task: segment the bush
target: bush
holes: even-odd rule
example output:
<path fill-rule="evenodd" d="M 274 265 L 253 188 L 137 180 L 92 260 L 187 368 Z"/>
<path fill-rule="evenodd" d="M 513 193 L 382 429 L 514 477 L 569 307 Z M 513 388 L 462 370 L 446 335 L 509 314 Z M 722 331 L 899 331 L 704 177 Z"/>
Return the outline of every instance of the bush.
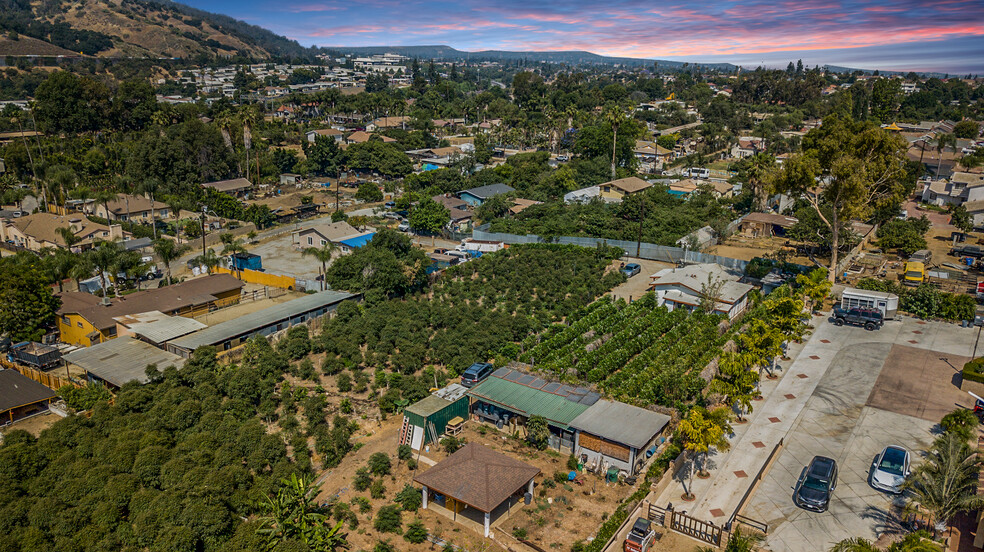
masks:
<path fill-rule="evenodd" d="M 365 468 L 359 468 L 356 473 L 355 477 L 353 479 L 353 486 L 357 491 L 362 492 L 369 488 L 373 481 L 373 479 Z"/>
<path fill-rule="evenodd" d="M 567 462 L 567 466 L 568 470 L 573 471 L 578 471 L 578 462 L 576 458 L 573 453 L 568 456 Z"/>
<path fill-rule="evenodd" d="M 352 391 L 352 380 L 350 374 L 343 372 L 338 374 L 336 379 L 336 383 L 339 392 L 346 393 Z"/>
<path fill-rule="evenodd" d="M 534 415 L 529 418 L 526 425 L 527 437 L 528 442 L 535 448 L 539 450 L 546 449 L 550 435 L 546 420 L 542 416 Z"/>
<path fill-rule="evenodd" d="M 387 541 L 383 540 L 379 540 L 373 548 L 373 552 L 395 552 L 395 549 L 393 545 Z"/>
<path fill-rule="evenodd" d="M 556 471 L 553 476 L 553 480 L 557 483 L 566 483 L 568 480 L 568 472 L 564 471 Z"/>
<path fill-rule="evenodd" d="M 385 488 L 382 479 L 377 479 L 372 482 L 369 489 L 370 495 L 373 499 L 381 499 L 385 497 Z"/>
<path fill-rule="evenodd" d="M 448 454 L 452 454 L 461 448 L 465 444 L 465 440 L 453 436 L 449 436 L 441 440 L 440 443 Z"/>
<path fill-rule="evenodd" d="M 408 484 L 395 496 L 395 501 L 401 506 L 404 511 L 409 511 L 414 512 L 418 510 L 422 504 L 422 495 L 421 491 Z"/>
<path fill-rule="evenodd" d="M 412 458 L 413 453 L 411 448 L 409 445 L 403 444 L 404 445 L 399 445 L 398 450 L 398 459 L 401 461 L 406 461 Z"/>
<path fill-rule="evenodd" d="M 370 456 L 368 460 L 368 466 L 371 473 L 378 476 L 387 475 L 391 473 L 391 462 L 389 456 L 382 452 L 377 452 Z"/>
<path fill-rule="evenodd" d="M 517 527 L 513 529 L 512 534 L 516 539 L 522 540 L 527 537 L 527 531 L 525 528 Z"/>
<path fill-rule="evenodd" d="M 977 416 L 971 409 L 958 408 L 943 417 L 940 423 L 945 432 L 954 434 L 959 436 L 965 441 L 970 439 L 979 423 Z"/>
<path fill-rule="evenodd" d="M 107 400 L 111 397 L 110 393 L 104 386 L 90 382 L 87 386 L 80 388 L 68 385 L 62 387 L 58 389 L 58 394 L 65 400 L 67 405 L 72 409 L 78 411 L 83 411 L 92 408 L 97 402 Z"/>
<path fill-rule="evenodd" d="M 361 496 L 357 496 L 351 500 L 351 503 L 359 508 L 360 513 L 367 514 L 371 512 L 372 508 L 370 501 L 366 498 Z"/>
<path fill-rule="evenodd" d="M 350 414 L 353 412 L 353 408 L 351 402 L 348 398 L 343 398 L 340 402 L 340 411 L 344 414 Z"/>
<path fill-rule="evenodd" d="M 416 519 L 407 526 L 407 529 L 404 535 L 404 539 L 413 544 L 418 544 L 423 542 L 426 540 L 428 533 L 426 528 L 420 519 Z"/>
<path fill-rule="evenodd" d="M 984 357 L 967 362 L 964 366 L 962 372 L 962 377 L 966 380 L 980 383 L 984 383 Z"/>
<path fill-rule="evenodd" d="M 400 533 L 402 527 L 401 512 L 399 505 L 388 505 L 380 508 L 376 515 L 373 526 L 377 530 L 384 533 Z"/>

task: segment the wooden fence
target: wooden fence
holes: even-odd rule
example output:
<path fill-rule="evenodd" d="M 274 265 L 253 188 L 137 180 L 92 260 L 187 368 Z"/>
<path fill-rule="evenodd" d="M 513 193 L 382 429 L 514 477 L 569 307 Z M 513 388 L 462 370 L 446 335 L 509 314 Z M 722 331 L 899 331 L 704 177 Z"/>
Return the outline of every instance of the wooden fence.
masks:
<path fill-rule="evenodd" d="M 63 386 L 68 385 L 78 388 L 83 386 L 82 385 L 68 379 L 60 377 L 51 373 L 42 371 L 29 367 L 16 364 L 11 362 L 4 358 L 0 358 L 0 363 L 4 368 L 16 370 L 23 375 L 28 378 L 54 390 L 56 390 Z"/>

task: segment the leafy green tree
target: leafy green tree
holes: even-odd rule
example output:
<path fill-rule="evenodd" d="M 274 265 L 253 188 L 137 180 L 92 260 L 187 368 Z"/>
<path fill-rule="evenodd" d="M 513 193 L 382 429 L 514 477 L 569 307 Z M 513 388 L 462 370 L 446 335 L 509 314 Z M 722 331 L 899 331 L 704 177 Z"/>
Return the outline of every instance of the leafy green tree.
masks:
<path fill-rule="evenodd" d="M 405 461 L 411 459 L 413 455 L 412 449 L 409 445 L 403 444 L 398 447 L 398 459 L 401 461 Z"/>
<path fill-rule="evenodd" d="M 534 447 L 539 450 L 543 450 L 547 447 L 550 434 L 546 419 L 539 415 L 535 415 L 528 418 L 526 425 L 527 441 Z"/>
<path fill-rule="evenodd" d="M 750 369 L 747 356 L 734 352 L 725 352 L 719 360 L 717 373 L 710 383 L 709 391 L 724 395 L 725 399 L 737 408 L 738 419 L 742 421 L 742 411 L 752 412 L 752 401 L 757 394 L 756 390 L 760 377 L 758 372 Z"/>
<path fill-rule="evenodd" d="M 441 439 L 440 444 L 444 449 L 446 453 L 451 454 L 458 451 L 465 443 L 464 439 L 460 439 L 454 436 L 449 436 Z"/>
<path fill-rule="evenodd" d="M 281 173 L 290 173 L 294 171 L 298 161 L 297 153 L 295 151 L 284 148 L 276 148 L 272 150 L 272 160 L 277 169 Z"/>
<path fill-rule="evenodd" d="M 422 521 L 420 519 L 416 519 L 408 525 L 404 534 L 404 539 L 413 544 L 419 544 L 424 542 L 427 538 L 428 532 Z"/>
<path fill-rule="evenodd" d="M 827 278 L 827 271 L 823 268 L 818 268 L 806 274 L 798 274 L 796 278 L 796 283 L 799 287 L 799 291 L 805 298 L 810 299 L 811 309 L 822 303 L 825 298 L 829 295 L 832 285 Z"/>
<path fill-rule="evenodd" d="M 974 227 L 973 219 L 972 217 L 964 205 L 951 205 L 947 208 L 951 218 L 950 223 L 963 232 L 971 232 Z"/>
<path fill-rule="evenodd" d="M 383 195 L 378 186 L 371 182 L 365 182 L 360 184 L 354 198 L 369 203 L 383 201 Z"/>
<path fill-rule="evenodd" d="M 401 507 L 403 511 L 407 511 L 414 512 L 418 510 L 422 504 L 422 496 L 421 491 L 408 484 L 407 483 L 399 493 L 397 493 L 394 499 Z"/>
<path fill-rule="evenodd" d="M 378 476 L 388 475 L 391 471 L 391 461 L 388 454 L 381 452 L 377 452 L 370 456 L 368 460 L 368 466 L 371 473 Z"/>
<path fill-rule="evenodd" d="M 956 123 L 952 132 L 957 138 L 966 139 L 974 139 L 978 137 L 980 130 L 978 122 L 968 119 Z"/>
<path fill-rule="evenodd" d="M 155 253 L 164 265 L 166 276 L 166 280 L 169 284 L 173 282 L 171 268 L 171 263 L 179 258 L 191 248 L 186 244 L 179 244 L 175 241 L 167 238 L 159 238 L 153 242 L 153 249 Z"/>
<path fill-rule="evenodd" d="M 55 297 L 42 270 L 41 260 L 33 255 L 19 255 L 14 257 L 7 257 L 0 261 L 0 331 L 7 333 L 16 341 L 29 340 L 40 340 L 47 328 L 53 325 L 56 312 L 61 304 L 60 298 Z"/>
<path fill-rule="evenodd" d="M 775 191 L 802 195 L 831 233 L 831 255 L 828 278 L 833 281 L 837 268 L 841 234 L 851 219 L 861 218 L 883 205 L 899 205 L 905 193 L 903 160 L 906 146 L 903 140 L 871 124 L 833 115 L 824 120 L 822 127 L 810 131 L 802 140 L 803 153 L 787 160 L 771 180 Z"/>
<path fill-rule="evenodd" d="M 54 133 L 61 132 L 77 133 L 100 130 L 106 125 L 110 109 L 110 93 L 108 88 L 101 83 L 88 77 L 76 75 L 67 71 L 58 71 L 51 74 L 35 91 L 35 103 L 34 112 L 43 130 Z"/>
<path fill-rule="evenodd" d="M 918 219 L 902 220 L 894 219 L 880 226 L 877 231 L 878 245 L 885 249 L 896 249 L 901 257 L 907 257 L 916 251 L 928 247 L 924 236 L 929 226 L 920 224 Z"/>
<path fill-rule="evenodd" d="M 420 232 L 430 233 L 432 236 L 441 232 L 450 221 L 450 213 L 446 207 L 436 202 L 429 198 L 425 198 L 419 202 L 417 206 L 412 209 L 408 221 L 411 228 Z"/>
<path fill-rule="evenodd" d="M 379 509 L 374 520 L 373 527 L 378 531 L 385 533 L 400 533 L 402 528 L 401 511 L 399 505 L 386 505 Z"/>

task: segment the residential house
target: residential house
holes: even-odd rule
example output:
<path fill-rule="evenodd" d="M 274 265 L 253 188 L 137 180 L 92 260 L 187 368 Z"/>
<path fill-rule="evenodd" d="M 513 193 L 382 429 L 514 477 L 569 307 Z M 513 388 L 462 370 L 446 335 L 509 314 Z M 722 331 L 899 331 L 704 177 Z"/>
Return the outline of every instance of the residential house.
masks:
<path fill-rule="evenodd" d="M 619 201 L 630 195 L 640 192 L 651 187 L 652 184 L 637 177 L 629 177 L 603 183 L 600 186 L 600 196 L 604 199 Z"/>
<path fill-rule="evenodd" d="M 787 230 L 793 226 L 798 222 L 798 218 L 771 213 L 754 212 L 744 216 L 739 223 L 739 232 L 754 238 L 761 237 L 784 236 Z"/>
<path fill-rule="evenodd" d="M 730 157 L 738 159 L 742 159 L 754 156 L 758 153 L 765 151 L 765 140 L 761 138 L 751 137 L 740 137 L 735 145 L 733 145 L 730 151 Z"/>
<path fill-rule="evenodd" d="M 397 128 L 404 128 L 410 121 L 410 116 L 394 116 L 392 117 L 381 117 L 374 120 L 373 122 L 366 125 L 366 130 L 371 132 L 378 129 Z"/>
<path fill-rule="evenodd" d="M 318 136 L 331 138 L 340 144 L 343 140 L 344 134 L 341 130 L 334 128 L 328 128 L 326 129 L 317 129 L 306 132 L 306 137 L 308 142 L 313 144 Z"/>
<path fill-rule="evenodd" d="M 349 144 L 366 142 L 374 135 L 365 131 L 355 131 L 346 138 L 346 142 Z M 382 135 L 375 135 L 380 137 L 384 143 L 394 143 L 398 140 Z"/>
<path fill-rule="evenodd" d="M 672 181 L 666 183 L 668 189 L 667 192 L 671 195 L 686 197 L 697 191 L 700 186 L 705 183 L 692 179 L 683 179 L 685 180 Z"/>
<path fill-rule="evenodd" d="M 202 184 L 203 187 L 208 188 L 237 197 L 242 197 L 246 195 L 252 187 L 252 183 L 248 180 L 244 178 L 233 179 L 206 183 Z"/>
<path fill-rule="evenodd" d="M 302 249 L 310 247 L 320 248 L 330 243 L 336 244 L 342 253 L 348 253 L 368 243 L 375 234 L 375 230 L 365 231 L 359 231 L 347 222 L 341 220 L 340 222 L 328 223 L 301 230 L 293 231 L 292 236 L 292 243 Z"/>
<path fill-rule="evenodd" d="M 118 194 L 116 199 L 106 203 L 96 202 L 87 203 L 86 207 L 96 216 L 111 221 L 149 222 L 153 220 L 167 219 L 169 215 L 169 207 L 164 203 L 157 201 L 152 201 L 148 198 L 140 195 Z"/>
<path fill-rule="evenodd" d="M 462 191 L 458 193 L 458 197 L 466 203 L 472 206 L 479 206 L 492 197 L 512 193 L 515 189 L 505 184 L 498 183 L 474 188 Z"/>
<path fill-rule="evenodd" d="M 657 297 L 658 305 L 665 306 L 671 310 L 682 308 L 692 311 L 700 307 L 703 302 L 713 300 L 713 312 L 723 314 L 732 320 L 744 312 L 748 301 L 748 293 L 755 287 L 751 285 L 739 282 L 740 276 L 732 275 L 719 265 L 711 263 L 702 263 L 679 268 L 670 268 L 664 269 L 651 276 L 650 290 L 654 291 Z"/>
<path fill-rule="evenodd" d="M 600 186 L 591 186 L 589 187 L 569 192 L 564 195 L 564 202 L 568 204 L 575 203 L 587 203 L 595 198 L 600 197 Z"/>
<path fill-rule="evenodd" d="M 207 325 L 192 318 L 167 315 L 157 310 L 114 317 L 116 324 L 116 332 L 118 337 L 128 336 L 148 343 L 163 350 L 167 341 L 189 334 L 207 327 Z"/>
<path fill-rule="evenodd" d="M 543 203 L 539 201 L 518 198 L 513 198 L 513 205 L 509 209 L 509 211 L 512 215 L 516 215 L 528 208 L 534 205 L 539 205 Z"/>
<path fill-rule="evenodd" d="M 954 172 L 949 181 L 937 180 L 926 182 L 921 196 L 924 202 L 941 206 L 956 205 L 984 200 L 984 173 L 968 172 Z"/>
<path fill-rule="evenodd" d="M 599 466 L 606 463 L 610 466 L 632 475 L 639 473 L 645 466 L 647 457 L 646 450 L 657 446 L 657 439 L 670 422 L 670 416 L 627 404 L 601 399 L 590 406 L 570 422 L 569 426 L 576 430 L 574 453 L 575 457 L 586 460 L 586 466 Z"/>
<path fill-rule="evenodd" d="M 163 314 L 193 317 L 220 306 L 225 306 L 237 302 L 244 283 L 228 274 L 213 274 L 164 287 L 150 289 L 115 298 L 109 301 L 84 292 L 64 292 L 59 294 L 62 304 L 57 313 L 57 327 L 63 343 L 86 347 L 117 337 L 117 322 L 114 318 L 159 310 Z"/>
<path fill-rule="evenodd" d="M 44 248 L 63 248 L 67 247 L 64 237 L 58 228 L 69 228 L 77 242 L 72 246 L 73 250 L 83 250 L 93 246 L 97 241 L 106 240 L 127 239 L 131 235 L 118 225 L 107 226 L 90 221 L 82 215 L 62 216 L 49 213 L 37 213 L 30 215 L 8 219 L 0 219 L 0 236 L 5 242 L 37 252 Z"/>
<path fill-rule="evenodd" d="M 0 369 L 0 424 L 12 423 L 20 419 L 47 410 L 51 400 L 57 398 L 57 393 L 51 389 L 23 375 L 15 369 Z"/>
<path fill-rule="evenodd" d="M 448 209 L 450 218 L 448 229 L 454 232 L 467 232 L 472 228 L 474 211 L 471 206 L 461 199 L 449 194 L 444 194 L 431 197 L 433 200 Z"/>

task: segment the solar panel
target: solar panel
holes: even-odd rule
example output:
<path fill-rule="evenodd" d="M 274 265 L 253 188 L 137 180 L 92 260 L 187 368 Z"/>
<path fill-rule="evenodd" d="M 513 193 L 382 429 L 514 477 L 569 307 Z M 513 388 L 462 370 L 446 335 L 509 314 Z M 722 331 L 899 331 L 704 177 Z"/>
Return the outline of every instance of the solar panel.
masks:
<path fill-rule="evenodd" d="M 558 393 L 557 391 L 563 387 L 560 383 L 549 383 L 541 389 L 546 392 L 555 393 L 563 395 L 567 393 Z"/>
<path fill-rule="evenodd" d="M 601 397 L 599 393 L 595 392 L 589 392 L 580 402 L 581 404 L 592 405 L 596 403 Z"/>
<path fill-rule="evenodd" d="M 519 376 L 516 380 L 511 380 L 523 385 L 527 385 L 531 382 L 536 379 L 534 376 L 526 374 L 517 373 Z"/>
<path fill-rule="evenodd" d="M 508 381 L 519 382 L 525 377 L 529 377 L 517 371 L 513 371 L 513 372 L 509 374 L 506 378 Z"/>
<path fill-rule="evenodd" d="M 576 389 L 569 385 L 564 384 L 559 386 L 559 389 L 555 392 L 560 395 L 566 396 L 570 394 Z"/>
<path fill-rule="evenodd" d="M 498 369 L 492 374 L 493 376 L 505 379 L 507 374 L 508 374 L 512 371 L 510 369 L 503 367 L 502 367 Z"/>
<path fill-rule="evenodd" d="M 547 382 L 544 380 L 540 378 L 535 378 L 535 379 L 527 384 L 530 387 L 536 389 L 541 389 Z"/>

